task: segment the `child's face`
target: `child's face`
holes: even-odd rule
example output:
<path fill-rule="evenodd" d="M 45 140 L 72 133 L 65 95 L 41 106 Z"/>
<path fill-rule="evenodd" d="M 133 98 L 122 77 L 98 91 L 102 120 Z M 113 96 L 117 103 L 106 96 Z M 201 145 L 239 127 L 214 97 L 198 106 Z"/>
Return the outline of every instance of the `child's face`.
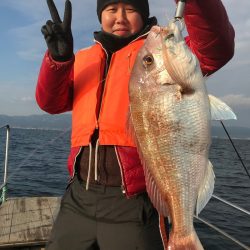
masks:
<path fill-rule="evenodd" d="M 102 12 L 101 19 L 102 23 L 102 27 L 104 31 L 118 36 L 124 37 L 128 37 L 138 32 L 142 29 L 143 25 L 143 21 L 141 16 L 132 5 L 121 3 L 114 3 L 116 4 L 111 4 L 107 6 L 106 7 Z"/>

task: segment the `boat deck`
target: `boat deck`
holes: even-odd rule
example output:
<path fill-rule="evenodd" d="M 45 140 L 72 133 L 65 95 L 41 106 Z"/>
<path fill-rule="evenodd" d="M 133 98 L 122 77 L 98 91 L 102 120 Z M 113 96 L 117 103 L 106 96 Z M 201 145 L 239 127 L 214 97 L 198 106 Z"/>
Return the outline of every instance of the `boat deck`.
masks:
<path fill-rule="evenodd" d="M 44 249 L 45 244 L 47 241 L 50 234 L 51 228 L 59 209 L 60 201 L 60 197 L 24 197 L 22 198 L 10 198 L 4 203 L 0 206 L 0 249 L 10 250 L 12 249 L 33 250 L 37 250 Z"/>

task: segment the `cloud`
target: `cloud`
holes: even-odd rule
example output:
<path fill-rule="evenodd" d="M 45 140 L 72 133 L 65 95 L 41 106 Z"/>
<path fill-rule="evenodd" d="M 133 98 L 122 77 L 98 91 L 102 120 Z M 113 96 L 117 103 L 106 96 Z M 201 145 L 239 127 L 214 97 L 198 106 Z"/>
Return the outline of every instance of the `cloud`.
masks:
<path fill-rule="evenodd" d="M 237 67 L 237 65 L 250 65 L 249 62 L 250 39 L 250 20 L 249 16 L 250 2 L 249 0 L 243 0 L 239 1 L 231 0 L 225 0 L 223 1 L 222 1 L 228 13 L 229 19 L 231 22 L 234 28 L 236 33 L 235 40 L 235 57 L 237 60 L 234 65 Z"/>
<path fill-rule="evenodd" d="M 175 5 L 174 1 L 157 1 L 157 3 L 156 5 L 155 0 L 149 0 L 150 10 L 150 15 L 152 16 L 156 16 L 160 25 L 165 25 L 174 17 L 175 11 Z"/>
<path fill-rule="evenodd" d="M 46 1 L 28 0 L 1 0 L 0 2 L 0 6 L 6 7 L 16 11 L 21 14 L 33 20 L 39 20 L 43 18 L 45 16 L 46 12 Z"/>
<path fill-rule="evenodd" d="M 43 56 L 45 49 L 39 50 L 41 49 L 36 48 L 30 49 L 26 49 L 26 51 L 24 47 L 24 50 L 17 51 L 17 55 L 22 59 L 28 61 L 35 61 L 40 62 L 42 57 L 43 57 Z"/>
<path fill-rule="evenodd" d="M 21 59 L 31 61 L 41 61 L 42 55 L 43 55 L 46 48 L 46 45 L 40 30 L 41 30 L 41 24 L 40 22 L 36 22 L 26 26 L 23 26 L 11 29 L 8 33 L 16 42 L 16 53 Z"/>
<path fill-rule="evenodd" d="M 229 105 L 236 107 L 242 108 L 246 108 L 249 109 L 250 107 L 250 97 L 242 95 L 243 94 L 239 94 L 235 95 L 231 94 L 229 95 L 228 95 L 221 97 L 222 100 Z"/>
<path fill-rule="evenodd" d="M 29 96 L 24 96 L 26 97 L 21 97 L 21 101 L 24 102 L 34 102 L 35 100 L 33 97 Z"/>
<path fill-rule="evenodd" d="M 43 55 L 47 47 L 42 34 L 41 33 L 41 27 L 45 24 L 48 19 L 51 19 L 49 11 L 45 1 L 29 0 L 3 0 L 0 5 L 5 6 L 21 13 L 25 18 L 20 26 L 15 27 L 8 31 L 8 33 L 16 44 L 16 55 L 21 59 L 28 61 L 41 61 Z M 100 25 L 98 22 L 95 9 L 96 7 L 96 2 L 92 1 L 72 0 L 73 11 L 72 30 L 75 42 L 75 48 L 80 48 L 88 46 L 92 43 L 93 39 L 92 35 L 94 30 L 100 29 Z M 64 7 L 64 1 L 55 1 L 60 16 L 63 17 Z"/>
<path fill-rule="evenodd" d="M 14 82 L 10 81 L 5 83 L 1 82 L 0 83 L 1 88 L 0 95 L 0 114 L 17 115 L 21 115 L 19 114 L 25 115 L 37 113 L 41 113 L 35 100 L 35 85 L 31 86 L 26 84 L 24 84 L 21 80 L 18 85 Z"/>
<path fill-rule="evenodd" d="M 39 60 L 46 47 L 40 31 L 41 26 L 45 24 L 46 20 L 50 19 L 50 14 L 47 6 L 46 1 L 28 0 L 1 0 L 0 7 L 2 4 L 19 12 L 29 20 L 30 24 L 26 26 L 15 28 L 12 32 L 16 32 L 16 39 L 20 44 L 18 54 L 22 59 L 29 60 Z M 73 13 L 72 28 L 75 40 L 76 48 L 79 48 L 90 45 L 93 39 L 92 35 L 92 31 L 100 29 L 100 25 L 97 19 L 96 12 L 96 1 L 90 0 L 86 1 L 78 0 L 72 0 Z M 236 48 L 238 53 L 245 57 L 250 48 L 250 32 L 249 25 L 250 27 L 249 11 L 250 7 L 249 0 L 241 0 L 241 4 L 240 4 L 234 0 L 224 0 L 224 4 L 229 13 L 230 19 L 237 32 L 236 41 Z M 166 25 L 169 20 L 173 18 L 175 10 L 175 5 L 174 0 L 166 3 L 166 1 L 158 1 L 156 5 L 153 0 L 149 0 L 151 15 L 156 15 L 161 25 Z M 61 17 L 63 16 L 64 8 L 64 1 L 54 0 Z"/>
<path fill-rule="evenodd" d="M 250 97 L 242 94 L 238 94 L 236 95 L 228 94 L 230 95 L 226 95 L 220 98 L 232 108 L 237 117 L 237 120 L 229 121 L 231 120 L 226 121 L 228 125 L 235 126 L 250 127 L 249 113 L 250 107 Z"/>

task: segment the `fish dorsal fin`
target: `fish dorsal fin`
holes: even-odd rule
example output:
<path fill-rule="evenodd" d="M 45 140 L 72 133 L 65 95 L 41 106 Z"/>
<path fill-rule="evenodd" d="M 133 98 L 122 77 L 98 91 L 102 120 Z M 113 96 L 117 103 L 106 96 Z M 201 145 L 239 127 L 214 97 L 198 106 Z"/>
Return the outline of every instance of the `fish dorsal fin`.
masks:
<path fill-rule="evenodd" d="M 219 99 L 212 95 L 207 95 L 209 96 L 211 113 L 211 119 L 214 120 L 227 120 L 234 119 L 236 120 L 237 118 L 235 114 L 231 108 L 229 106 Z"/>
<path fill-rule="evenodd" d="M 205 174 L 205 177 L 200 187 L 197 200 L 196 209 L 196 214 L 197 216 L 206 205 L 212 196 L 214 188 L 215 180 L 215 175 L 213 169 L 212 163 L 209 160 L 208 163 Z"/>

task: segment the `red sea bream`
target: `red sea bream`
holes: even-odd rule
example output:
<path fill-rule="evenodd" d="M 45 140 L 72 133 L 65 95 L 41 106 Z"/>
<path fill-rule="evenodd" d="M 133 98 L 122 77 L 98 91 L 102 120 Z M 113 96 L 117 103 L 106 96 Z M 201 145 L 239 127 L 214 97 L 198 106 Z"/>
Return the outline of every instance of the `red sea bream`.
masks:
<path fill-rule="evenodd" d="M 129 85 L 130 111 L 129 117 L 131 130 L 134 136 L 144 168 L 146 180 L 147 191 L 154 205 L 160 214 L 170 218 L 172 226 L 168 243 L 165 248 L 169 250 L 199 250 L 203 248 L 193 226 L 193 213 L 199 213 L 209 200 L 213 192 L 215 178 L 212 165 L 208 159 L 209 148 L 211 143 L 210 129 L 211 123 L 211 117 L 217 119 L 225 119 L 236 118 L 229 107 L 216 98 L 207 94 L 205 79 L 202 74 L 198 60 L 184 41 L 180 27 L 177 23 L 173 22 L 166 27 L 153 26 L 144 44 L 138 54 L 133 68 Z M 210 101 L 213 105 L 211 109 Z"/>

